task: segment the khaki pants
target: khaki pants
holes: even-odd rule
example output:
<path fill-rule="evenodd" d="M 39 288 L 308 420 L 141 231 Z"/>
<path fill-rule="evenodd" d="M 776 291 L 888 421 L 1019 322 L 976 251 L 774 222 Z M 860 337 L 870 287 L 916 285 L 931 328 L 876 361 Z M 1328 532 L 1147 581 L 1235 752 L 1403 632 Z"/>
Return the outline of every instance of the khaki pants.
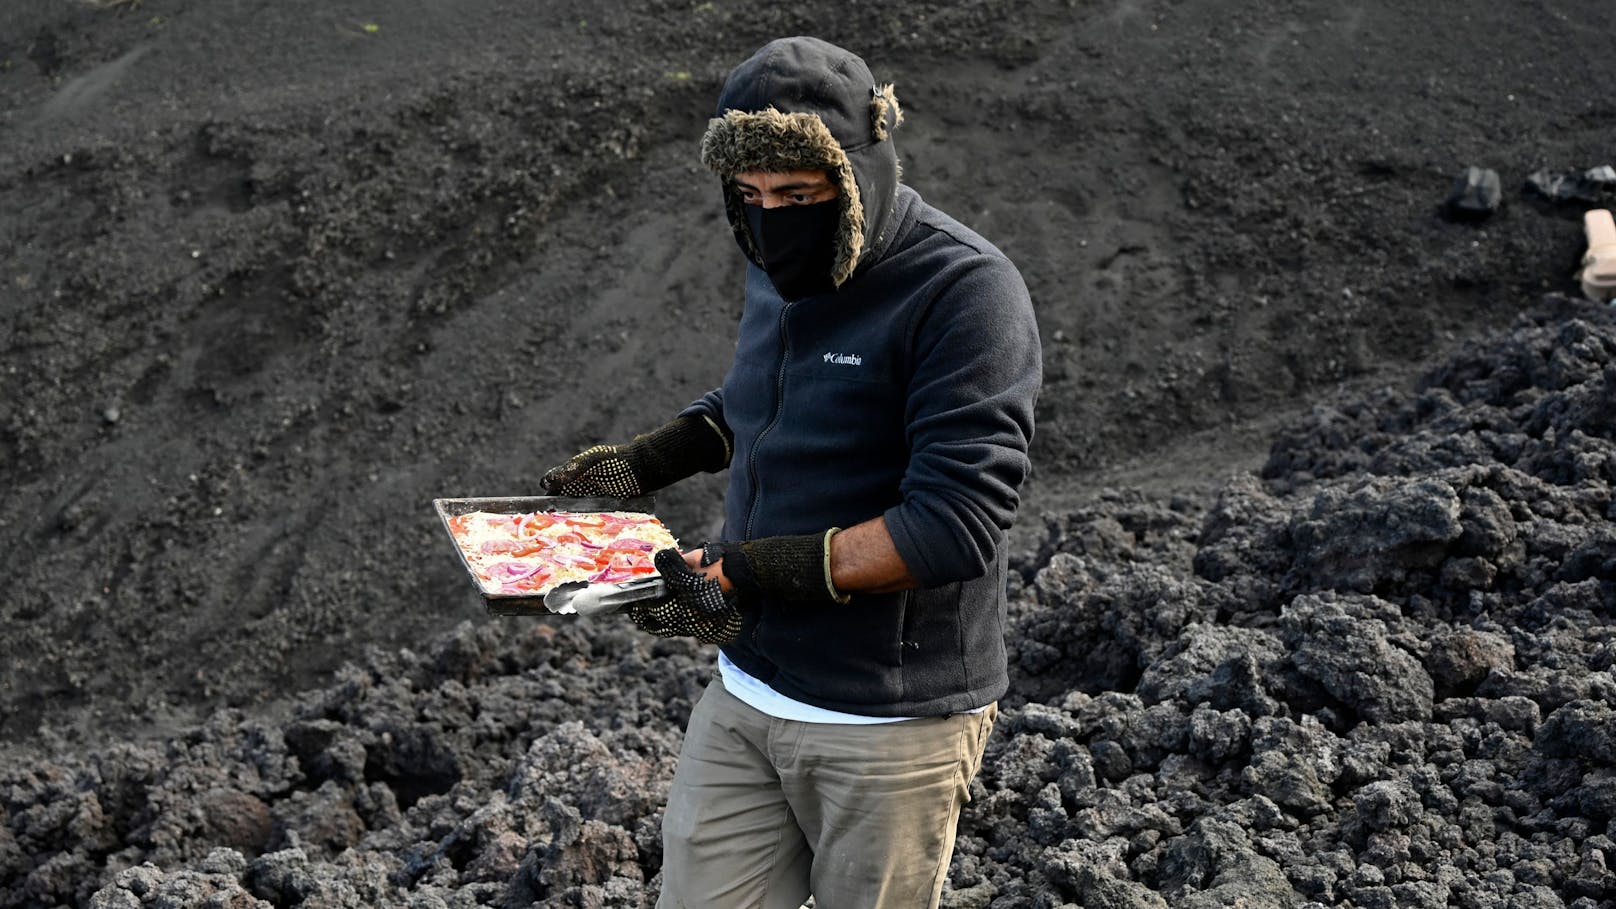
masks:
<path fill-rule="evenodd" d="M 960 807 L 968 800 L 968 783 L 977 771 L 997 710 L 876 725 L 812 724 L 771 718 L 737 699 L 715 678 L 693 710 L 671 788 L 663 826 L 664 864 L 659 909 L 797 909 L 812 892 L 817 909 L 936 907 L 953 848 Z"/>

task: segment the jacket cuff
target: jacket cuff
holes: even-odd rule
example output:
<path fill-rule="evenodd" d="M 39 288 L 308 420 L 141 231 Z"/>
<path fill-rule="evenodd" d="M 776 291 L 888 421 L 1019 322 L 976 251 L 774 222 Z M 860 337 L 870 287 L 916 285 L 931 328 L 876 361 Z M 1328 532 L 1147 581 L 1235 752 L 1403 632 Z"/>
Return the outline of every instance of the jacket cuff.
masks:
<path fill-rule="evenodd" d="M 744 595 L 759 596 L 790 606 L 831 606 L 848 602 L 851 597 L 836 590 L 830 572 L 829 541 L 841 528 L 832 528 L 821 534 L 767 537 L 752 541 L 723 544 L 723 571 L 732 584 Z"/>

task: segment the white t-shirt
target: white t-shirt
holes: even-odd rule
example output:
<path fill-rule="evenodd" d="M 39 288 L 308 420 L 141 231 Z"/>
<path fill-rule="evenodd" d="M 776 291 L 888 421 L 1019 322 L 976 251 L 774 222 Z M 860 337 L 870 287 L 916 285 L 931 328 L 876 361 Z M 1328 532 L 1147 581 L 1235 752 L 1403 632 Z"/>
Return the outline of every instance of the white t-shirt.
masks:
<path fill-rule="evenodd" d="M 748 705 L 772 717 L 810 723 L 874 725 L 907 721 L 916 717 L 877 717 L 834 711 L 801 702 L 777 692 L 765 683 L 751 676 L 732 662 L 721 650 L 719 656 L 719 671 L 725 689 Z M 985 706 L 965 712 L 978 713 L 987 708 Z"/>

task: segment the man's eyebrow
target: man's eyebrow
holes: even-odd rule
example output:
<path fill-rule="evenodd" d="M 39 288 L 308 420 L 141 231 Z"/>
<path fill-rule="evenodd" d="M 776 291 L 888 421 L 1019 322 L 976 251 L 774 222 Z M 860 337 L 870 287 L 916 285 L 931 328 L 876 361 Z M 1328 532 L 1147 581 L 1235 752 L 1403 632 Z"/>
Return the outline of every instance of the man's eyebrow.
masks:
<path fill-rule="evenodd" d="M 811 189 L 815 190 L 827 188 L 831 185 L 828 180 L 817 182 L 807 181 L 776 185 L 771 188 L 770 192 L 783 193 Z M 737 179 L 733 182 L 740 188 L 757 191 L 760 189 L 753 185 Z"/>

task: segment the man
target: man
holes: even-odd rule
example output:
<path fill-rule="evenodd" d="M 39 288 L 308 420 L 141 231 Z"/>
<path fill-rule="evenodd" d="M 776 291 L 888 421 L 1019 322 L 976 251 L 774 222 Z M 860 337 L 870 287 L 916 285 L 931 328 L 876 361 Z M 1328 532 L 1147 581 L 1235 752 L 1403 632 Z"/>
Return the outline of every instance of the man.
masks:
<path fill-rule="evenodd" d="M 637 496 L 702 471 L 729 469 L 723 541 L 683 555 L 668 549 L 655 558 L 671 593 L 630 610 L 641 629 L 720 644 L 719 673 L 692 712 L 664 820 L 663 907 L 798 907 L 811 892 L 820 908 L 936 906 L 952 852 L 958 816 L 1008 680 L 1004 645 L 1007 530 L 1016 512 L 1041 377 L 1040 348 L 1029 297 L 1017 270 L 997 249 L 902 186 L 890 132 L 902 119 L 891 85 L 878 87 L 861 58 L 820 40 L 798 37 L 771 42 L 730 74 L 702 144 L 702 162 L 720 177 L 728 220 L 749 263 L 736 355 L 722 387 L 694 402 L 670 424 L 621 446 L 594 446 L 545 475 L 546 490 L 561 495 Z"/>

